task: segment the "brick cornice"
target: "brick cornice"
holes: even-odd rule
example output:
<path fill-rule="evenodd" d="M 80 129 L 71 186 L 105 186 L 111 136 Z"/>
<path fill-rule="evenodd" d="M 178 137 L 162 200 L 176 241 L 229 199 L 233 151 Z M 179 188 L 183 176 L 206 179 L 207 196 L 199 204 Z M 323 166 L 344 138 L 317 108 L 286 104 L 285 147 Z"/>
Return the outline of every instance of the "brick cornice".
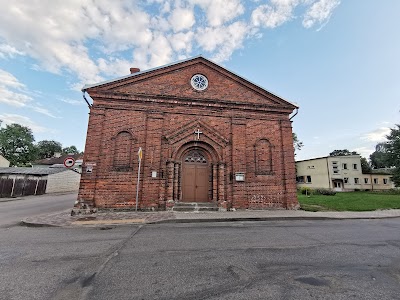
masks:
<path fill-rule="evenodd" d="M 160 95 L 138 94 L 126 94 L 101 91 L 91 92 L 91 96 L 96 102 L 96 99 L 109 100 L 114 100 L 120 102 L 127 102 L 131 105 L 133 101 L 142 104 L 152 104 L 172 106 L 178 106 L 187 107 L 187 106 L 211 109 L 222 109 L 267 112 L 275 112 L 289 114 L 293 111 L 291 108 L 284 108 L 280 106 L 274 106 L 266 104 L 265 105 L 261 104 L 251 103 L 245 101 L 229 100 L 221 100 L 198 98 L 190 98 Z"/>

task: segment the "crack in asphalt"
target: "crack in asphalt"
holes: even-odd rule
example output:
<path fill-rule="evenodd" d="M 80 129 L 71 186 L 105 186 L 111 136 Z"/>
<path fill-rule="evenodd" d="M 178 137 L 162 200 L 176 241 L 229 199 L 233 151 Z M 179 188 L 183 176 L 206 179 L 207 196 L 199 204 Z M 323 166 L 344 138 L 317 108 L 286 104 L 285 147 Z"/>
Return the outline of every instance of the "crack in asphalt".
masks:
<path fill-rule="evenodd" d="M 85 274 L 74 278 L 70 280 L 67 279 L 63 282 L 67 285 L 65 287 L 57 290 L 55 296 L 51 299 L 59 300 L 76 299 L 85 300 L 88 296 L 91 291 L 93 283 L 98 275 L 99 276 L 106 266 L 114 257 L 118 256 L 120 250 L 125 246 L 127 242 L 135 236 L 144 225 L 141 225 L 135 230 L 127 237 L 120 242 L 113 246 L 103 255 L 94 259 L 97 260 L 103 260 L 101 263 L 101 261 L 97 264 L 95 262 L 91 261 L 87 269 L 90 270 L 92 265 L 99 265 L 97 269 L 91 272 L 86 270 Z"/>

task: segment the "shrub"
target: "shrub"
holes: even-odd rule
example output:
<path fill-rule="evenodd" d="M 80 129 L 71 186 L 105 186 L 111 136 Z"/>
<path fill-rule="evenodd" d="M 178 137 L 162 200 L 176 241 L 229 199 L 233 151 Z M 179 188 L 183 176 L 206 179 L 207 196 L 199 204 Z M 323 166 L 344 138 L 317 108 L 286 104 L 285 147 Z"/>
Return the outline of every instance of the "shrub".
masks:
<path fill-rule="evenodd" d="M 313 194 L 314 190 L 308 187 L 301 187 L 300 190 L 301 194 L 307 195 L 305 194 L 309 195 Z"/>
<path fill-rule="evenodd" d="M 315 192 L 315 194 L 324 195 L 332 196 L 336 195 L 336 192 L 328 189 L 316 189 Z"/>
<path fill-rule="evenodd" d="M 400 189 L 391 189 L 387 190 L 376 190 L 370 192 L 372 193 L 381 194 L 396 195 L 400 195 Z"/>

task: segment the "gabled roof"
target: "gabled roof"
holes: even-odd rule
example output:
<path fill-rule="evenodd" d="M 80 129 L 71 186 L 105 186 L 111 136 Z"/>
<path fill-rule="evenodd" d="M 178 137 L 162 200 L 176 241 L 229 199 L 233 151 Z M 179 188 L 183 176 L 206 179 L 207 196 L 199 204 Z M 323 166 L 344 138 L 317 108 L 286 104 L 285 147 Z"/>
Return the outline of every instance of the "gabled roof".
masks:
<path fill-rule="evenodd" d="M 72 157 L 76 161 L 83 158 L 83 155 L 81 154 L 75 154 L 71 155 L 67 154 L 65 154 L 58 157 L 52 157 L 38 160 L 33 162 L 34 165 L 46 165 L 63 164 L 65 159 L 68 157 Z"/>
<path fill-rule="evenodd" d="M 240 75 L 206 58 L 201 55 L 198 55 L 193 57 L 178 61 L 168 64 L 157 67 L 127 75 L 113 79 L 101 82 L 94 84 L 87 84 L 81 89 L 83 93 L 88 89 L 105 85 L 127 79 L 140 76 L 144 74 L 159 70 L 180 64 L 201 58 L 212 64 L 213 64 L 223 69 L 256 87 L 265 91 L 270 94 L 283 100 L 297 108 L 298 108 L 298 105 L 294 103 L 289 101 L 282 97 L 247 79 Z"/>
<path fill-rule="evenodd" d="M 49 175 L 58 173 L 70 170 L 64 167 L 62 168 L 54 168 L 26 167 L 9 167 L 7 168 L 0 168 L 0 174 L 12 174 L 33 175 L 38 175 L 40 176 L 45 175 Z"/>

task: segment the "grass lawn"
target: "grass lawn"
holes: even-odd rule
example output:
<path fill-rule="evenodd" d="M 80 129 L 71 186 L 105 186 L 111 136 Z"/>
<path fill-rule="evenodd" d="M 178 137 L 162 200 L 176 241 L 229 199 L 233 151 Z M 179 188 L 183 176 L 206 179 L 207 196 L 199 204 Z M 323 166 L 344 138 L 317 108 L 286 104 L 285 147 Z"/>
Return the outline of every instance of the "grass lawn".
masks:
<path fill-rule="evenodd" d="M 400 209 L 400 194 L 395 195 L 382 193 L 360 192 L 342 192 L 335 195 L 336 196 L 316 195 L 306 196 L 298 193 L 298 199 L 302 209 L 309 211 L 371 211 L 381 209 Z"/>

